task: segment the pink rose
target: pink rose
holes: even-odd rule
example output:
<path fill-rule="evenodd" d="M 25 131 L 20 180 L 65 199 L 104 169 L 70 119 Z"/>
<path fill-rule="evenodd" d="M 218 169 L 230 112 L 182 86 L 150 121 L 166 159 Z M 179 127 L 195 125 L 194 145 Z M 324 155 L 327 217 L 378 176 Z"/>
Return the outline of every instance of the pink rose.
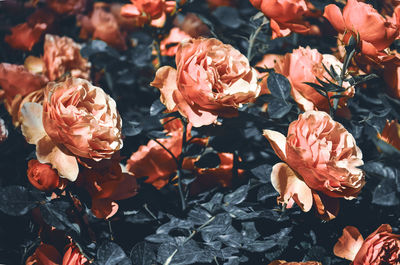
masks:
<path fill-rule="evenodd" d="M 264 130 L 264 135 L 269 141 L 275 152 L 285 163 L 279 163 L 274 166 L 271 175 L 271 181 L 274 187 L 280 194 L 277 202 L 287 204 L 289 209 L 296 202 L 303 211 L 309 211 L 314 203 L 319 213 L 325 216 L 324 218 L 331 219 L 337 214 L 339 205 L 337 198 L 352 199 L 356 197 L 365 183 L 363 171 L 357 167 L 363 165 L 361 150 L 357 146 L 354 138 L 341 124 L 333 120 L 327 113 L 319 111 L 308 111 L 299 115 L 298 119 L 290 124 L 287 137 L 278 132 L 270 130 Z"/>
<path fill-rule="evenodd" d="M 352 265 L 370 265 L 393 264 L 399 264 L 400 256 L 400 235 L 392 234 L 392 230 L 391 226 L 387 224 L 383 224 L 374 232 L 364 240 L 357 228 L 352 226 L 348 226 L 343 229 L 343 234 L 335 245 L 333 250 L 335 255 L 352 261 Z"/>
<path fill-rule="evenodd" d="M 62 82 L 51 82 L 46 86 L 43 107 L 39 104 L 29 102 L 24 104 L 21 110 L 22 131 L 28 143 L 36 144 L 36 154 L 39 162 L 52 164 L 53 168 L 57 169 L 60 176 L 74 181 L 78 174 L 78 166 L 76 156 L 95 160 L 108 159 L 118 150 L 122 147 L 121 132 L 122 121 L 117 111 L 115 101 L 100 88 L 92 85 L 89 81 L 77 78 L 69 78 Z"/>
<path fill-rule="evenodd" d="M 182 116 L 186 117 L 193 126 L 198 127 L 211 124 L 215 122 L 218 116 L 228 117 L 237 116 L 237 108 L 246 103 L 252 102 L 260 93 L 260 88 L 257 82 L 257 71 L 250 66 L 247 58 L 230 45 L 227 45 L 216 39 L 204 39 L 192 39 L 180 45 L 176 55 L 176 61 L 177 69 L 168 66 L 162 67 L 158 70 L 154 79 L 151 85 L 160 89 L 161 95 L 161 100 L 166 106 L 169 111 L 173 111 L 178 110 Z"/>

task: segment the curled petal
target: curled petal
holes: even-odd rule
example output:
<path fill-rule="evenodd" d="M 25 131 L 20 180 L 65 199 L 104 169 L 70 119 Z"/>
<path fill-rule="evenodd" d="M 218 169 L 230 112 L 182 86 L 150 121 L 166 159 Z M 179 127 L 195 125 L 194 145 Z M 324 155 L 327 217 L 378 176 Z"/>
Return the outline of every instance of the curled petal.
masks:
<path fill-rule="evenodd" d="M 48 135 L 42 138 L 37 142 L 36 149 L 36 154 L 39 162 L 44 163 L 49 163 L 57 170 L 61 177 L 65 178 L 71 181 L 75 181 L 78 175 L 79 169 L 77 161 L 74 156 L 68 155 L 59 149 L 52 141 Z"/>
<path fill-rule="evenodd" d="M 286 137 L 282 134 L 276 131 L 270 130 L 264 130 L 263 133 L 263 135 L 267 138 L 271 145 L 273 149 L 278 156 L 281 160 L 286 161 Z"/>
<path fill-rule="evenodd" d="M 176 104 L 173 98 L 173 93 L 176 89 L 177 91 L 177 86 L 176 81 L 177 73 L 176 69 L 173 68 L 169 66 L 164 66 L 159 69 L 156 73 L 155 79 L 151 82 L 151 86 L 153 86 L 159 89 L 160 89 L 161 94 L 160 99 L 161 101 L 166 107 L 169 111 L 173 111 L 175 109 L 176 105 Z"/>
<path fill-rule="evenodd" d="M 41 104 L 28 102 L 22 106 L 21 111 L 21 128 L 22 132 L 25 137 L 27 142 L 31 144 L 36 144 L 42 138 L 47 135 L 44 129 L 42 121 L 42 114 L 43 108 Z"/>
<path fill-rule="evenodd" d="M 300 179 L 297 175 L 287 164 L 283 163 L 278 163 L 272 168 L 271 177 L 271 182 L 276 191 L 278 191 L 280 195 L 278 198 L 278 202 L 287 204 L 289 209 L 293 203 L 293 201 L 296 202 L 303 211 L 308 212 L 311 208 L 313 204 L 313 200 L 312 193 L 311 189 L 306 185 L 304 181 Z"/>
<path fill-rule="evenodd" d="M 332 198 L 325 195 L 313 191 L 313 197 L 316 209 L 317 209 L 317 213 L 321 216 L 321 219 L 328 221 L 334 219 L 338 215 L 339 211 L 339 199 L 337 198 Z"/>
<path fill-rule="evenodd" d="M 344 32 L 346 26 L 345 25 L 344 19 L 341 11 L 338 6 L 334 5 L 335 4 L 330 4 L 325 7 L 325 10 L 323 16 L 327 19 L 328 19 L 331 24 L 335 29 L 336 31 L 340 32 Z"/>
<path fill-rule="evenodd" d="M 343 230 L 343 234 L 335 245 L 333 250 L 335 255 L 339 257 L 347 259 L 353 261 L 355 257 L 360 249 L 364 241 L 363 237 L 362 236 L 357 228 L 352 226 L 346 226 Z"/>

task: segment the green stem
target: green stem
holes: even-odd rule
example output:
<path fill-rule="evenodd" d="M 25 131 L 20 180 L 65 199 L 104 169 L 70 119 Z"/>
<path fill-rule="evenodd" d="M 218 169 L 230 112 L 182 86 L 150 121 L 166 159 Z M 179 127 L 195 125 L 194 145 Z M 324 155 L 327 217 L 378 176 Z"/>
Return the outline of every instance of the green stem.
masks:
<path fill-rule="evenodd" d="M 247 57 L 249 61 L 250 62 L 252 58 L 252 50 L 256 39 L 263 26 L 266 24 L 263 22 L 250 37 L 249 42 L 249 47 L 247 53 Z"/>

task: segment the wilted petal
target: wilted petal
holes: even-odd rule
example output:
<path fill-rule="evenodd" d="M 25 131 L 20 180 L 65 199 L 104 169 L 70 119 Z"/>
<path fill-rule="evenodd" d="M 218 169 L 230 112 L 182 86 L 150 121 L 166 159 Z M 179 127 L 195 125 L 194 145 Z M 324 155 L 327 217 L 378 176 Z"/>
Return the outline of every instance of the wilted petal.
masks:
<path fill-rule="evenodd" d="M 289 204 L 291 199 L 295 201 L 303 211 L 308 212 L 311 208 L 313 204 L 313 199 L 311 189 L 306 185 L 304 181 L 300 179 L 297 175 L 287 164 L 283 163 L 279 163 L 274 165 L 271 173 L 271 182 L 276 191 L 278 191 L 281 197 L 278 197 L 278 201 L 281 203 Z"/>
<path fill-rule="evenodd" d="M 362 245 L 364 240 L 362 236 L 357 228 L 352 226 L 346 226 L 343 230 L 343 234 L 335 245 L 333 250 L 335 255 L 339 257 L 347 259 L 353 261 L 355 257 L 360 249 Z"/>
<path fill-rule="evenodd" d="M 44 129 L 42 121 L 42 116 L 43 108 L 41 104 L 28 102 L 22 106 L 21 111 L 21 127 L 22 133 L 25 137 L 27 142 L 31 144 L 36 144 L 42 138 L 47 135 Z"/>
<path fill-rule="evenodd" d="M 340 206 L 338 198 L 332 198 L 325 195 L 313 191 L 313 194 L 314 204 L 318 214 L 320 215 L 321 219 L 328 221 L 334 219 L 338 215 L 339 211 L 339 206 Z"/>
<path fill-rule="evenodd" d="M 57 170 L 61 177 L 65 178 L 71 181 L 75 181 L 78 175 L 79 169 L 77 161 L 74 156 L 68 155 L 60 150 L 52 141 L 47 135 L 41 139 L 37 142 L 36 149 L 36 154 L 39 162 L 44 163 L 49 163 Z"/>

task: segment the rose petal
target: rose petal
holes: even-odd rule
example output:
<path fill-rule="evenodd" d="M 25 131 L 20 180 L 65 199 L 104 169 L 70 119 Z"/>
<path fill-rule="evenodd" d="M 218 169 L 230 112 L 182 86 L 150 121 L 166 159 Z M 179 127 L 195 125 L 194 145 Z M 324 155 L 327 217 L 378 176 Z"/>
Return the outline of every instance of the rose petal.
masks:
<path fill-rule="evenodd" d="M 312 193 L 311 189 L 306 185 L 304 181 L 300 179 L 297 175 L 287 164 L 283 163 L 279 163 L 273 166 L 271 174 L 271 182 L 276 191 L 280 192 L 280 197 L 277 198 L 280 203 L 293 204 L 289 201 L 293 199 L 299 206 L 303 211 L 308 212 L 311 208 L 313 204 L 313 200 Z"/>
<path fill-rule="evenodd" d="M 333 250 L 335 255 L 339 257 L 347 259 L 353 261 L 355 257 L 360 249 L 364 241 L 362 236 L 357 228 L 352 226 L 346 226 L 343 230 L 343 234 L 335 245 Z"/>
<path fill-rule="evenodd" d="M 161 101 L 166 107 L 169 111 L 173 111 L 175 109 L 176 105 L 176 104 L 173 98 L 173 92 L 178 89 L 176 83 L 177 73 L 176 69 L 173 68 L 169 66 L 166 66 L 159 68 L 156 73 L 155 79 L 150 83 L 150 85 L 160 89 L 161 94 L 160 99 Z"/>
<path fill-rule="evenodd" d="M 266 137 L 270 143 L 273 149 L 277 155 L 281 160 L 286 161 L 286 137 L 282 134 L 276 131 L 270 130 L 263 130 L 263 134 L 265 138 Z"/>
<path fill-rule="evenodd" d="M 339 199 L 337 198 L 332 198 L 320 193 L 314 192 L 313 190 L 313 195 L 314 203 L 318 213 L 322 219 L 328 221 L 334 219 L 338 215 L 339 211 Z"/>
<path fill-rule="evenodd" d="M 65 178 L 71 181 L 75 181 L 78 175 L 79 169 L 77 161 L 74 156 L 68 155 L 63 152 L 51 141 L 50 137 L 46 135 L 46 136 L 40 139 L 37 143 L 36 147 L 36 151 L 37 159 L 42 163 L 49 163 L 57 170 L 61 177 Z"/>
<path fill-rule="evenodd" d="M 336 31 L 340 32 L 344 32 L 345 28 L 345 24 L 343 16 L 341 11 L 338 6 L 334 5 L 335 4 L 330 4 L 325 7 L 325 10 L 323 15 L 331 24 L 335 29 Z"/>
<path fill-rule="evenodd" d="M 22 132 L 25 137 L 27 142 L 31 144 L 36 144 L 42 138 L 47 135 L 44 129 L 42 121 L 42 116 L 43 108 L 41 104 L 28 102 L 22 106 L 21 111 L 21 128 Z"/>

